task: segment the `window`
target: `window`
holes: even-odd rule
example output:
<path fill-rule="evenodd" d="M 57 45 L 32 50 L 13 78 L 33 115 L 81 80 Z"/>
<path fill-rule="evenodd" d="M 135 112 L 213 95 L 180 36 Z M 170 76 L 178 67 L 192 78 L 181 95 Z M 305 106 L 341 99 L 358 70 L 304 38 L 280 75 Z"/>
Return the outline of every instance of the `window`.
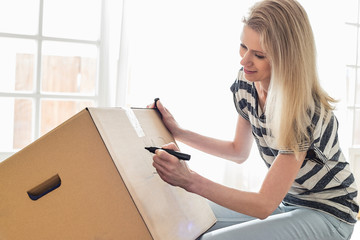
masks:
<path fill-rule="evenodd" d="M 160 97 L 182 126 L 210 136 L 225 139 L 232 139 L 237 116 L 229 89 L 236 76 L 240 59 L 238 53 L 242 16 L 257 0 L 208 1 L 126 0 L 14 0 L 0 2 L 0 77 L 7 80 L 0 80 L 0 106 L 3 114 L 0 126 L 0 151 L 14 151 L 31 142 L 86 106 L 124 106 L 143 107 L 156 97 Z M 322 1 L 299 0 L 308 13 L 314 32 L 318 52 L 319 74 L 323 87 L 334 97 L 340 100 L 336 114 L 339 120 L 341 145 L 346 155 L 349 147 L 350 161 L 359 155 L 360 133 L 360 90 L 358 50 L 359 20 L 357 7 L 359 0 L 340 1 L 326 1 L 326 12 Z M 193 159 L 190 164 L 192 169 L 214 180 L 237 187 L 252 189 L 257 188 L 266 170 L 254 144 L 252 157 L 243 166 L 235 165 L 181 146 L 182 150 L 191 152 Z"/>
<path fill-rule="evenodd" d="M 352 128 L 351 145 L 360 147 L 360 78 L 360 61 L 359 56 L 360 58 L 359 50 L 360 52 L 359 39 L 359 31 L 360 27 L 358 7 L 353 9 L 349 13 L 349 18 L 346 23 L 346 27 L 348 31 L 349 39 L 347 43 L 350 47 L 347 58 L 347 77 L 346 75 L 347 83 L 347 106 L 349 115 L 350 125 Z M 357 0 L 352 3 L 357 6 L 358 6 L 360 1 Z"/>
<path fill-rule="evenodd" d="M 348 53 L 346 67 L 346 83 L 347 97 L 346 101 L 348 121 L 348 126 L 350 134 L 349 139 L 350 143 L 349 156 L 350 163 L 359 188 L 360 186 L 360 58 L 360 21 L 359 23 L 360 15 L 360 0 L 351 0 L 352 6 L 357 6 L 352 8 L 348 7 L 348 18 L 346 25 L 348 39 L 345 45 L 349 46 Z"/>
<path fill-rule="evenodd" d="M 12 152 L 22 148 L 86 107 L 97 106 L 107 106 L 111 104 L 106 97 L 110 95 L 108 49 L 108 40 L 109 17 L 103 13 L 116 1 L 86 0 L 13 0 L 0 2 L 0 73 L 0 108 L 2 112 L 2 117 L 0 127 L 0 151 Z M 121 0 L 113 10 L 121 18 Z M 120 27 L 113 31 L 119 34 Z M 108 63 L 105 67 L 104 62 Z"/>

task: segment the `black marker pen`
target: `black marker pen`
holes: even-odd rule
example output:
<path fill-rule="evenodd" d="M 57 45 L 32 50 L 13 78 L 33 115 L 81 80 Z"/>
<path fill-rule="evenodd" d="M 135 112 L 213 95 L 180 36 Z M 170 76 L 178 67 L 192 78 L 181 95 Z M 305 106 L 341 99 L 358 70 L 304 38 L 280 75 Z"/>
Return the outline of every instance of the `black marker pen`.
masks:
<path fill-rule="evenodd" d="M 152 153 L 155 153 L 156 150 L 159 149 L 163 150 L 176 157 L 180 159 L 181 160 L 190 160 L 191 156 L 188 154 L 183 153 L 168 149 L 161 148 L 155 147 L 145 147 L 145 149 L 146 149 Z"/>

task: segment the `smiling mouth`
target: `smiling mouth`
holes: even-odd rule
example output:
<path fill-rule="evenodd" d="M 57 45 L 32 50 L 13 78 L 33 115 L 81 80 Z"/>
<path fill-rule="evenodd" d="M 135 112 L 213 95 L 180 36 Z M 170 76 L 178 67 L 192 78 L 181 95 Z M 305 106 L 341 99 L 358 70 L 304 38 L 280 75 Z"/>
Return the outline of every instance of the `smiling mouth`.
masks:
<path fill-rule="evenodd" d="M 250 71 L 244 68 L 244 72 L 247 74 L 252 74 L 257 72 L 255 71 Z"/>

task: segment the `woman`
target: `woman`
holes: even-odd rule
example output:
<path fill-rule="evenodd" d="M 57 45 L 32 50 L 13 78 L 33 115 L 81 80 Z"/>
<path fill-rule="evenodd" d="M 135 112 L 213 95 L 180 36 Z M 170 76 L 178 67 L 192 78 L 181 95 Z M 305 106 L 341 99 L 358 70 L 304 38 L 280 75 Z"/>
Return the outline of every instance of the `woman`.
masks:
<path fill-rule="evenodd" d="M 159 101 L 157 106 L 162 115 L 163 122 L 177 140 L 200 150 L 242 164 L 248 157 L 254 137 L 261 156 L 269 169 L 259 192 L 247 192 L 227 187 L 211 181 L 190 170 L 183 162 L 159 149 L 153 157 L 153 165 L 162 179 L 172 185 L 181 187 L 188 191 L 202 196 L 210 200 L 218 221 L 201 239 L 350 239 L 359 209 L 356 200 L 357 190 L 353 176 L 339 146 L 337 135 L 338 122 L 332 111 L 332 104 L 334 100 L 325 93 L 320 86 L 316 70 L 316 51 L 311 27 L 306 13 L 300 4 L 294 0 L 264 0 L 254 5 L 244 23 L 240 47 L 241 63 L 242 67 L 235 82 L 230 88 L 233 93 L 235 106 L 239 114 L 234 141 L 224 141 L 206 137 L 180 127 L 166 108 Z M 172 143 L 163 147 L 177 150 L 176 144 Z"/>

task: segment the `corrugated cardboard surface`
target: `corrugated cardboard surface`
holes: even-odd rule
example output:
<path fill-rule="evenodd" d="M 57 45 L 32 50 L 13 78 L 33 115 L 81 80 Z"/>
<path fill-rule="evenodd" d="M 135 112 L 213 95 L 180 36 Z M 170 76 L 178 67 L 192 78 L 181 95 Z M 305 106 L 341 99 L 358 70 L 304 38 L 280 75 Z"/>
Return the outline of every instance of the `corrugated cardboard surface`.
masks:
<path fill-rule="evenodd" d="M 152 154 L 145 150 L 144 147 L 149 146 L 161 146 L 174 140 L 171 135 L 163 124 L 156 111 L 152 109 L 128 109 L 110 108 L 112 109 L 90 108 L 90 112 L 107 147 L 134 201 L 150 231 L 154 239 L 172 240 L 181 239 L 194 239 L 199 236 L 214 224 L 216 219 L 206 200 L 198 195 L 189 193 L 180 188 L 171 186 L 161 180 L 152 165 Z"/>
<path fill-rule="evenodd" d="M 152 167 L 152 154 L 145 150 L 144 146 L 160 146 L 173 140 L 155 110 L 147 109 L 132 110 L 119 108 L 92 108 L 84 110 L 49 133 L 0 164 L 0 240 L 29 240 L 80 239 L 113 240 L 117 239 L 142 240 L 150 239 L 163 240 L 180 240 L 195 239 L 214 224 L 216 220 L 205 199 L 163 182 Z M 39 189 L 44 189 L 44 183 L 51 185 L 59 179 L 62 181 L 60 186 L 36 200 L 30 199 L 28 192 L 36 195 Z"/>
<path fill-rule="evenodd" d="M 150 234 L 131 198 L 88 112 L 83 111 L 37 141 L 0 164 L 0 240 L 65 240 L 95 239 L 99 240 L 130 239 L 152 239 Z M 61 186 L 35 201 L 29 198 L 27 191 L 38 185 L 56 174 L 61 178 Z"/>

